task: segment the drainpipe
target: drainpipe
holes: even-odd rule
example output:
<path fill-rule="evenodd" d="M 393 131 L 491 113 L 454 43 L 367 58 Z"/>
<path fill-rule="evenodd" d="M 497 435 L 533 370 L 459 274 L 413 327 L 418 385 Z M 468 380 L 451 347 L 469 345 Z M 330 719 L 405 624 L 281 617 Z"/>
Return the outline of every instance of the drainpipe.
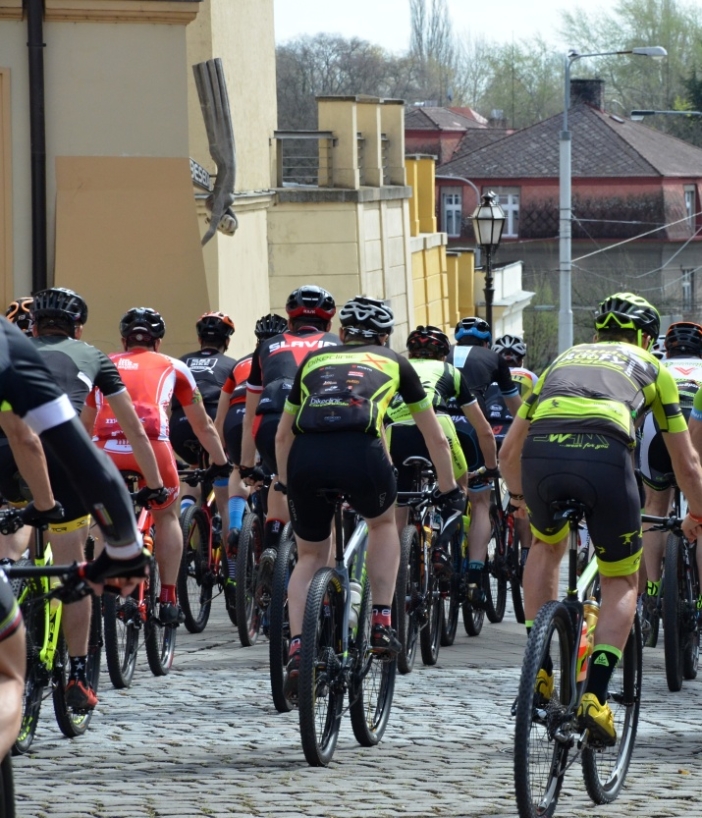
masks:
<path fill-rule="evenodd" d="M 45 113 L 43 44 L 43 0 L 25 0 L 28 30 L 30 128 L 31 158 L 31 190 L 32 198 L 31 207 L 32 229 L 32 293 L 48 287 L 47 268 L 47 220 Z"/>

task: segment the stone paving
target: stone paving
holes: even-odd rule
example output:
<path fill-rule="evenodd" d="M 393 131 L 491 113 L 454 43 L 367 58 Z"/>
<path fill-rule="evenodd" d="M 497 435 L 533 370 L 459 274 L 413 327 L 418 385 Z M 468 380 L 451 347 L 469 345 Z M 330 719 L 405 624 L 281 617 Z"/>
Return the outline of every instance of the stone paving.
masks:
<path fill-rule="evenodd" d="M 461 628 L 454 647 L 442 648 L 436 667 L 423 668 L 420 658 L 412 673 L 398 678 L 390 722 L 384 739 L 376 749 L 357 746 L 346 716 L 333 762 L 328 769 L 308 768 L 300 747 L 297 714 L 277 714 L 270 699 L 267 642 L 242 650 L 219 599 L 214 600 L 210 624 L 201 636 L 179 630 L 174 667 L 168 677 L 155 679 L 141 659 L 131 690 L 114 691 L 104 671 L 99 706 L 87 734 L 76 740 L 63 739 L 54 721 L 51 702 L 46 700 L 32 754 L 14 760 L 19 818 L 194 818 L 198 816 L 251 816 L 349 818 L 357 816 L 463 816 L 474 818 L 516 815 L 512 779 L 513 724 L 508 712 L 516 691 L 525 636 L 509 611 L 501 625 L 485 624 L 481 636 L 469 639 Z M 702 749 L 702 679 L 685 683 L 681 693 L 669 693 L 664 679 L 662 638 L 657 649 L 644 652 L 644 697 L 636 747 L 625 790 L 613 805 L 594 808 L 585 793 L 578 765 L 568 771 L 557 814 L 577 818 L 698 815 Z"/>

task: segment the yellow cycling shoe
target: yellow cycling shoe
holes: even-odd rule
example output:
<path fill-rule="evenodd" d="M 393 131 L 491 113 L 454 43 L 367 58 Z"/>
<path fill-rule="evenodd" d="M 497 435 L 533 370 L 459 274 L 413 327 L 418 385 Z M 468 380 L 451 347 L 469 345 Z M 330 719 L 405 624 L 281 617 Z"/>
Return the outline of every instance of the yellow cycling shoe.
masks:
<path fill-rule="evenodd" d="M 544 700 L 549 701 L 553 693 L 554 683 L 554 678 L 553 673 L 549 674 L 545 669 L 541 668 L 538 672 L 535 687 L 535 694 Z"/>
<path fill-rule="evenodd" d="M 606 746 L 611 746 L 615 744 L 617 739 L 612 710 L 607 703 L 601 705 L 595 693 L 587 693 L 583 694 L 577 714 L 581 727 L 589 730 L 593 738 L 598 742 Z"/>

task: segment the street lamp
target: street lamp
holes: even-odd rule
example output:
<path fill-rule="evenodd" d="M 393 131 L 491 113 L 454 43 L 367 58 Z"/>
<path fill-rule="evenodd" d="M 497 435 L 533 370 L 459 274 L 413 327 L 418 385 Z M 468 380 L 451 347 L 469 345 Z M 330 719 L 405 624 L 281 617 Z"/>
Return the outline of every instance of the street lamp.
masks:
<path fill-rule="evenodd" d="M 488 192 L 482 196 L 481 204 L 476 208 L 471 217 L 477 244 L 482 248 L 485 254 L 485 286 L 484 290 L 486 309 L 486 320 L 492 329 L 492 311 L 494 291 L 492 272 L 492 253 L 496 251 L 499 245 L 506 217 L 504 212 L 498 203 L 496 193 Z"/>
<path fill-rule="evenodd" d="M 559 291 L 560 297 L 558 349 L 562 352 L 573 344 L 572 283 L 571 278 L 572 262 L 571 257 L 572 199 L 571 176 L 571 135 L 568 129 L 568 115 L 570 104 L 570 75 L 572 63 L 584 58 L 629 54 L 661 59 L 667 56 L 667 51 L 658 45 L 648 47 L 638 47 L 628 50 L 581 54 L 571 50 L 564 58 L 564 104 L 563 129 L 560 135 L 559 181 L 559 243 L 560 277 Z"/>
<path fill-rule="evenodd" d="M 702 112 L 698 111 L 684 110 L 632 110 L 630 113 L 631 120 L 636 121 L 641 121 L 645 116 L 662 115 L 670 115 L 693 116 L 702 116 Z"/>

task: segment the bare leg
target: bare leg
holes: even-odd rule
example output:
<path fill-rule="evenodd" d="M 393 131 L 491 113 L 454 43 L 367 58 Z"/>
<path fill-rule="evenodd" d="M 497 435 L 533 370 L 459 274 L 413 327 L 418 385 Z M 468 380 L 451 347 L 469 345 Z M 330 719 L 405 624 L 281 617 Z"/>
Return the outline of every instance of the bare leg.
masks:
<path fill-rule="evenodd" d="M 661 567 L 665 552 L 665 533 L 656 531 L 645 531 L 643 535 L 643 547 L 647 578 L 651 581 L 660 581 L 662 572 Z M 669 511 L 672 498 L 672 489 L 667 489 L 663 491 L 655 491 L 645 485 L 646 500 L 644 512 L 656 516 L 666 516 Z"/>
<path fill-rule="evenodd" d="M 91 602 L 90 597 L 85 597 L 79 601 L 64 605 L 62 615 L 62 626 L 68 649 L 69 656 L 83 656 L 87 655 L 91 615 Z M 75 561 L 80 562 L 85 559 L 84 548 L 88 533 L 88 526 L 86 525 L 77 530 L 65 533 L 49 532 L 48 537 L 52 548 L 54 563 L 59 564 L 69 563 Z"/>
<path fill-rule="evenodd" d="M 162 585 L 176 585 L 182 554 L 182 534 L 178 517 L 178 503 L 174 502 L 164 509 L 153 509 L 152 513 L 155 526 L 155 554 Z"/>
<path fill-rule="evenodd" d="M 526 622 L 533 621 L 542 605 L 558 597 L 558 587 L 559 569 L 562 558 L 566 550 L 568 541 L 567 537 L 555 545 L 550 545 L 534 537 L 525 568 L 523 580 L 525 616 Z"/>

